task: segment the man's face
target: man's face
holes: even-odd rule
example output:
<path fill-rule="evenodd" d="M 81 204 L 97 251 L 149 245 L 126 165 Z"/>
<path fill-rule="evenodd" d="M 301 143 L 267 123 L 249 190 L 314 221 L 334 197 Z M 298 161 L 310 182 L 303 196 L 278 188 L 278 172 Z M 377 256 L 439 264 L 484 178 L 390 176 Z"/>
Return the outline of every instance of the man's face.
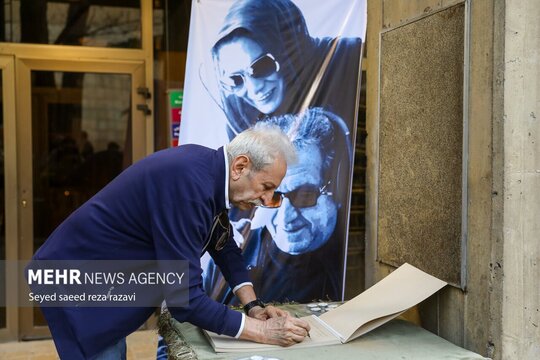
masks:
<path fill-rule="evenodd" d="M 321 194 L 318 198 L 316 204 L 310 207 L 300 207 L 293 204 L 289 198 L 285 197 L 282 204 L 277 210 L 271 222 L 275 230 L 274 241 L 280 250 L 295 255 L 316 250 L 326 243 L 335 228 L 337 216 L 337 207 L 331 195 Z M 322 160 L 320 150 L 314 145 L 310 145 L 297 151 L 298 163 L 289 167 L 285 177 L 277 190 L 283 193 L 289 193 L 303 188 L 320 189 L 325 185 L 321 174 Z"/>
<path fill-rule="evenodd" d="M 230 202 L 241 209 L 246 210 L 258 205 L 263 205 L 268 203 L 285 175 L 287 167 L 285 160 L 279 156 L 273 164 L 267 166 L 260 171 L 254 172 L 250 159 L 242 155 L 234 159 L 231 165 L 231 172 L 229 190 Z"/>

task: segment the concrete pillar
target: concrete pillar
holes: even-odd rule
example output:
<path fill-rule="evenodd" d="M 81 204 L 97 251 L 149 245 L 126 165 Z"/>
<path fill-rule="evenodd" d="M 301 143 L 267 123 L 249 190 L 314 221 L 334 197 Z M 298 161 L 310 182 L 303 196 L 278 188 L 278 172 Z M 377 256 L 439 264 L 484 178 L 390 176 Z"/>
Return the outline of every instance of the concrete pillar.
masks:
<path fill-rule="evenodd" d="M 536 0 L 507 0 L 505 4 L 503 86 L 504 179 L 503 220 L 502 235 L 503 239 L 502 292 L 500 297 L 502 305 L 501 332 L 500 336 L 501 345 L 500 354 L 502 359 L 540 359 L 540 89 L 539 85 L 540 81 L 540 2 Z"/>

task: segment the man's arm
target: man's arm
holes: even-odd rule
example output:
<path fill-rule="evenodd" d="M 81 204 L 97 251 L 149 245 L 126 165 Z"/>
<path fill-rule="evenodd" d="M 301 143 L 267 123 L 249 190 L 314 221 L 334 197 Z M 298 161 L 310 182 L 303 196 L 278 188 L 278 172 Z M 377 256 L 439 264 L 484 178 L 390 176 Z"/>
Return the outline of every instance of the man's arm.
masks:
<path fill-rule="evenodd" d="M 310 329 L 308 323 L 302 320 L 293 317 L 287 312 L 270 305 L 263 308 L 259 306 L 255 306 L 249 310 L 248 316 L 243 318 L 243 327 L 239 338 L 258 342 L 286 346 L 292 345 L 303 340 Z M 220 268 L 226 279 L 233 288 L 235 294 L 243 305 L 257 299 L 252 284 L 247 281 L 248 276 L 241 252 L 231 236 L 225 247 L 220 252 L 210 248 L 209 252 L 216 263 Z"/>
<path fill-rule="evenodd" d="M 237 298 L 238 298 L 243 306 L 257 298 L 252 285 L 250 281 L 242 253 L 235 241 L 232 233 L 223 249 L 218 251 L 209 246 L 208 251 L 216 264 L 220 269 L 223 275 L 229 284 Z M 286 316 L 287 312 L 269 305 L 264 308 L 257 306 L 250 310 L 248 316 L 262 320 L 279 316 Z"/>
<path fill-rule="evenodd" d="M 181 253 L 171 245 L 173 236 L 163 232 L 155 231 L 154 238 L 159 245 L 155 247 L 157 257 L 162 259 L 174 256 L 178 259 L 183 257 L 189 261 L 189 307 L 175 307 L 175 302 L 179 298 L 178 293 L 181 289 L 168 288 L 165 294 L 170 313 L 179 321 L 187 321 L 202 328 L 232 336 L 238 336 L 243 339 L 264 343 L 287 346 L 303 340 L 310 326 L 304 321 L 288 316 L 278 316 L 264 321 L 250 317 L 229 309 L 224 305 L 217 303 L 206 296 L 202 289 L 200 281 L 201 270 L 199 265 L 193 259 L 198 251 L 196 247 L 185 247 Z M 236 289 L 244 300 L 248 302 L 256 298 L 251 285 L 245 285 Z M 244 272 L 245 268 L 241 270 L 238 264 L 231 266 L 237 270 L 237 282 L 244 277 L 239 274 Z M 192 231 L 192 227 L 183 227 L 179 233 L 187 233 Z M 258 316 L 257 310 L 249 313 L 253 316 Z M 189 240 L 190 236 L 186 234 L 182 237 Z M 191 252 L 191 259 L 185 256 Z M 155 227 L 156 231 L 164 227 Z M 226 256 L 226 260 L 232 260 Z"/>

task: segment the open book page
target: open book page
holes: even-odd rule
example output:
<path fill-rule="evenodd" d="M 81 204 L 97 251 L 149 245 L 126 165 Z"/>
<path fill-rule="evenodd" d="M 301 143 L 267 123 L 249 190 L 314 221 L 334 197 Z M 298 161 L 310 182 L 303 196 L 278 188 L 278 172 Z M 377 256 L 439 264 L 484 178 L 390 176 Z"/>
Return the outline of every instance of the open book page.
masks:
<path fill-rule="evenodd" d="M 406 263 L 367 290 L 339 307 L 321 315 L 318 319 L 323 321 L 338 334 L 342 342 L 347 342 L 387 322 L 409 308 L 419 303 L 445 286 L 446 282 L 438 279 Z"/>
<path fill-rule="evenodd" d="M 275 345 L 262 344 L 233 338 L 223 335 L 218 335 L 208 331 L 204 331 L 216 353 L 217 352 L 249 352 L 269 350 L 274 350 L 294 348 L 309 347 L 332 345 L 341 343 L 339 339 L 337 338 L 319 322 L 315 320 L 315 316 L 312 315 L 301 318 L 311 325 L 310 337 L 306 337 L 303 342 L 286 348 Z"/>

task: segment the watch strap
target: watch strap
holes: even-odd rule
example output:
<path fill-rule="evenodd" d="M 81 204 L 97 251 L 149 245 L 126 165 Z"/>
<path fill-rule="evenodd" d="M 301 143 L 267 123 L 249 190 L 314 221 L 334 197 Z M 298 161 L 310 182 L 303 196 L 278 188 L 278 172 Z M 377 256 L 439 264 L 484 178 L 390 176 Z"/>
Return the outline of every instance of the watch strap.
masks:
<path fill-rule="evenodd" d="M 243 308 L 246 315 L 249 315 L 249 311 L 253 308 L 257 306 L 259 306 L 263 308 L 265 307 L 265 305 L 258 297 L 257 299 L 250 302 L 245 305 L 244 306 Z"/>

